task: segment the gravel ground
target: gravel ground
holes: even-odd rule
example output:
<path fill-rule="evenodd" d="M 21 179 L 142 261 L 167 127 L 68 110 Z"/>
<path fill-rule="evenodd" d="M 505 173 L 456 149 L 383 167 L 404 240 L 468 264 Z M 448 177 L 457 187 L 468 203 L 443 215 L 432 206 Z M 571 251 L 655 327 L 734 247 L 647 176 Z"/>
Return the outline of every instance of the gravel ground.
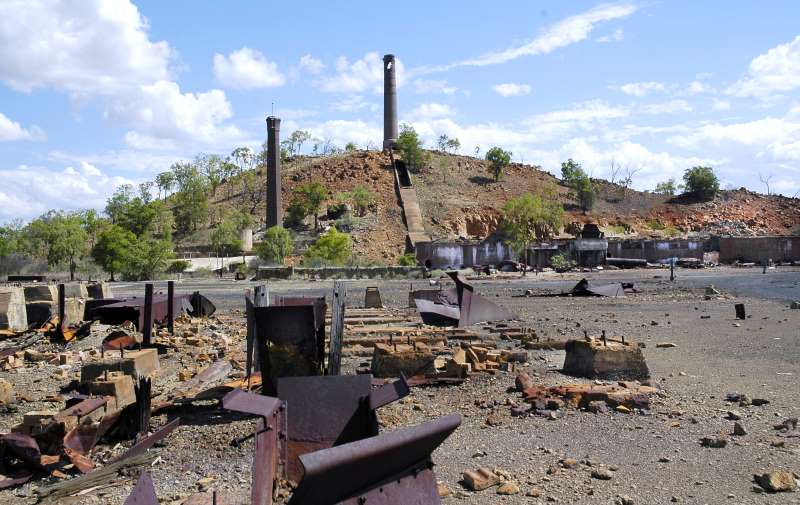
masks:
<path fill-rule="evenodd" d="M 647 414 L 596 414 L 567 409 L 564 418 L 511 417 L 509 405 L 522 400 L 513 390 L 515 373 L 475 376 L 460 386 L 415 388 L 410 396 L 379 411 L 384 430 L 413 425 L 456 411 L 464 417 L 461 427 L 433 454 L 438 479 L 453 492 L 443 503 L 613 503 L 622 495 L 638 504 L 675 503 L 800 503 L 800 493 L 764 494 L 754 492 L 752 474 L 774 470 L 800 471 L 800 439 L 786 438 L 783 448 L 771 445 L 778 439 L 772 425 L 786 418 L 800 416 L 797 398 L 800 391 L 800 310 L 789 310 L 787 300 L 800 298 L 800 271 L 788 269 L 761 275 L 760 270 L 717 269 L 704 271 L 682 271 L 673 285 L 658 271 L 603 272 L 586 275 L 599 281 L 633 280 L 642 292 L 623 299 L 520 297 L 528 288 L 540 293 L 569 289 L 581 274 L 476 281 L 477 290 L 520 315 L 523 324 L 536 329 L 539 335 L 557 339 L 580 338 L 606 331 L 608 335 L 642 342 L 654 385 L 661 387 Z M 252 440 L 235 449 L 229 441 L 252 431 L 254 422 L 207 404 L 168 412 L 182 417 L 182 424 L 157 450 L 160 458 L 151 471 L 162 503 L 176 503 L 198 490 L 201 479 L 214 478 L 207 486 L 227 495 L 231 503 L 248 503 Z M 29 410 L 58 409 L 64 404 L 42 401 L 69 380 L 52 378 L 53 365 L 31 366 L 20 373 L 0 372 L 0 376 L 33 399 L 0 416 L 0 429 L 7 430 Z M 215 330 L 235 336 L 226 357 L 240 347 L 242 288 L 254 284 L 212 280 L 179 283 L 178 292 L 202 291 L 218 305 L 221 315 Z M 459 482 L 463 471 L 483 466 L 500 469 L 522 488 L 518 495 L 500 496 L 492 488 L 476 493 L 467 492 Z M 582 382 L 560 374 L 563 351 L 529 351 L 529 362 L 524 368 L 540 383 L 550 385 Z M 397 308 L 406 306 L 409 281 L 354 281 L 349 289 L 348 305 L 361 306 L 364 286 L 379 284 L 385 305 Z M 162 371 L 156 381 L 156 390 L 174 385 L 178 371 L 198 366 L 189 353 L 162 357 Z M 730 438 L 726 448 L 702 448 L 698 441 L 703 436 L 732 432 L 733 421 L 726 418 L 730 409 L 739 412 L 748 435 Z M 133 481 L 95 491 L 71 503 L 122 503 L 133 485 Z M 328 282 L 274 282 L 269 287 L 274 292 L 326 293 L 332 284 Z M 40 481 L 0 493 L 0 503 L 34 503 L 33 487 L 44 483 Z M 732 391 L 770 400 L 768 406 L 742 406 L 724 400 Z M 144 290 L 138 284 L 119 284 L 114 287 L 116 295 L 132 295 Z M 98 332 L 73 346 L 82 349 L 96 348 L 102 335 Z M 704 300 L 704 288 L 713 283 L 724 293 L 720 299 Z M 733 304 L 743 302 L 752 318 L 735 321 Z M 599 466 L 613 470 L 611 480 L 598 480 L 589 475 Z M 344 370 L 351 373 L 367 358 L 345 358 Z M 574 469 L 561 468 L 558 463 L 565 457 L 581 461 Z M 129 442 L 104 450 L 103 458 L 122 451 Z M 485 419 L 493 412 L 500 425 L 488 426 Z M 153 418 L 155 426 L 167 422 L 167 414 Z M 659 342 L 673 342 L 677 348 L 656 348 Z M 415 288 L 428 281 L 414 281 Z"/>

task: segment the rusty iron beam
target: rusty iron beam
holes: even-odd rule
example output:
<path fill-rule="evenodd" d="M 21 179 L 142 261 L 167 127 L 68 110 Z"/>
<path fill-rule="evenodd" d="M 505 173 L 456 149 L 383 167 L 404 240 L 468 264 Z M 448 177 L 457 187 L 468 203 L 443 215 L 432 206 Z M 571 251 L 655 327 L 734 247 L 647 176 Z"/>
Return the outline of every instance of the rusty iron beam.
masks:
<path fill-rule="evenodd" d="M 300 458 L 305 475 L 289 501 L 289 505 L 371 504 L 396 505 L 428 505 L 440 503 L 432 468 L 431 453 L 461 424 L 461 415 L 453 414 L 416 426 L 302 455 Z"/>
<path fill-rule="evenodd" d="M 104 397 L 91 398 L 85 399 L 74 405 L 66 409 L 59 412 L 53 416 L 53 419 L 58 422 L 62 422 L 71 416 L 83 417 L 103 406 L 108 403 L 108 398 L 103 396 Z"/>
<path fill-rule="evenodd" d="M 146 349 L 152 346 L 153 314 L 153 284 L 148 282 L 145 286 L 145 291 L 143 307 L 142 324 L 140 330 L 143 336 L 143 345 Z M 167 299 L 166 304 L 167 312 L 169 312 L 169 299 Z"/>
<path fill-rule="evenodd" d="M 178 417 L 168 423 L 150 435 L 142 439 L 120 456 L 114 459 L 113 462 L 117 462 L 143 453 L 150 448 L 156 443 L 167 437 L 173 430 L 179 426 L 180 422 L 180 418 Z"/>
<path fill-rule="evenodd" d="M 255 446 L 252 472 L 253 476 L 251 487 L 251 505 L 272 505 L 273 484 L 276 477 L 282 477 L 286 459 L 286 404 L 279 399 L 251 393 L 240 390 L 235 390 L 223 397 L 223 407 L 227 409 L 259 416 L 255 431 Z"/>
<path fill-rule="evenodd" d="M 410 393 L 410 388 L 406 379 L 402 372 L 400 379 L 391 383 L 385 384 L 378 388 L 371 391 L 369 397 L 370 410 L 376 410 L 381 407 L 398 400 L 406 396 Z"/>
<path fill-rule="evenodd" d="M 175 284 L 173 280 L 169 280 L 167 284 L 167 328 L 170 335 L 174 335 L 174 290 Z"/>

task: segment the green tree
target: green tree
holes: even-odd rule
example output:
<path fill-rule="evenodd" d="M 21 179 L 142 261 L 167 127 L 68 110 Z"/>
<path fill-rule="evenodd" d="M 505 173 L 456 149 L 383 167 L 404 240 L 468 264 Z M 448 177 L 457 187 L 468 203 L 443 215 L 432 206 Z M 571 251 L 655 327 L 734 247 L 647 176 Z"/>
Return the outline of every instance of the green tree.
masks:
<path fill-rule="evenodd" d="M 351 200 L 356 211 L 359 216 L 363 216 L 366 212 L 369 206 L 375 201 L 375 195 L 362 185 L 357 185 L 350 193 Z"/>
<path fill-rule="evenodd" d="M 32 243 L 38 243 L 40 250 L 43 250 L 47 262 L 50 267 L 67 264 L 70 274 L 70 280 L 74 280 L 78 263 L 89 251 L 88 235 L 83 226 L 83 220 L 80 213 L 66 213 L 52 210 L 30 223 L 26 228 L 25 232 L 31 235 Z"/>
<path fill-rule="evenodd" d="M 254 155 L 252 150 L 248 147 L 237 147 L 232 151 L 231 156 L 237 168 L 238 173 L 241 173 L 252 168 L 254 161 Z"/>
<path fill-rule="evenodd" d="M 339 231 L 332 227 L 329 231 L 319 237 L 316 242 L 307 249 L 304 259 L 304 264 L 311 266 L 321 266 L 325 265 L 338 266 L 342 266 L 346 264 L 350 258 L 352 253 L 352 243 L 349 235 Z"/>
<path fill-rule="evenodd" d="M 94 261 L 106 272 L 110 275 L 110 280 L 115 282 L 115 274 L 123 271 L 126 262 L 129 258 L 131 249 L 135 241 L 137 240 L 134 234 L 118 225 L 108 223 L 99 233 L 97 241 L 91 251 L 91 255 Z"/>
<path fill-rule="evenodd" d="M 692 195 L 701 200 L 712 200 L 719 191 L 719 181 L 712 168 L 707 166 L 696 166 L 685 170 L 683 177 L 685 189 L 685 193 Z"/>
<path fill-rule="evenodd" d="M 584 213 L 592 209 L 596 199 L 596 189 L 587 173 L 582 169 L 581 165 L 570 158 L 561 165 L 562 178 L 563 182 L 573 190 Z"/>
<path fill-rule="evenodd" d="M 312 214 L 314 218 L 314 230 L 318 230 L 318 216 L 322 203 L 329 197 L 329 192 L 326 187 L 319 182 L 310 182 L 299 186 L 294 189 L 293 194 L 294 201 L 300 204 L 305 211 L 305 215 Z"/>
<path fill-rule="evenodd" d="M 395 146 L 401 153 L 404 160 L 409 170 L 418 171 L 422 169 L 429 161 L 429 154 L 422 149 L 423 144 L 414 128 L 406 124 L 402 124 Z"/>
<path fill-rule="evenodd" d="M 262 179 L 260 182 L 254 170 L 250 170 L 243 173 L 239 176 L 242 188 L 241 199 L 243 205 L 248 205 L 250 214 L 254 212 L 260 202 L 266 199 L 266 187 Z"/>
<path fill-rule="evenodd" d="M 311 139 L 311 136 L 309 132 L 302 130 L 297 130 L 291 133 L 289 138 L 292 149 L 293 155 L 296 151 L 299 155 L 299 153 L 304 143 Z"/>
<path fill-rule="evenodd" d="M 654 192 L 657 194 L 672 196 L 676 194 L 677 188 L 674 177 L 667 180 L 668 181 L 658 183 L 655 188 Z"/>
<path fill-rule="evenodd" d="M 139 238 L 133 242 L 123 263 L 121 272 L 126 280 L 144 280 L 153 279 L 157 274 L 165 271 L 174 255 L 171 242 L 167 240 L 161 240 L 146 236 Z"/>
<path fill-rule="evenodd" d="M 443 152 L 447 150 L 447 146 L 450 139 L 449 138 L 446 134 L 441 134 L 437 139 L 437 147 L 439 151 L 443 151 Z"/>
<path fill-rule="evenodd" d="M 445 145 L 446 150 L 452 153 L 455 153 L 460 149 L 461 145 L 460 141 L 456 138 L 452 138 L 448 139 Z"/>
<path fill-rule="evenodd" d="M 212 249 L 217 252 L 219 256 L 229 256 L 238 253 L 242 245 L 236 225 L 236 222 L 230 219 L 225 219 L 213 227 L 211 234 L 211 241 Z"/>
<path fill-rule="evenodd" d="M 264 237 L 261 243 L 255 247 L 255 251 L 259 258 L 270 264 L 283 264 L 285 257 L 292 253 L 293 247 L 293 243 L 291 233 L 281 226 L 273 226 L 266 230 Z"/>
<path fill-rule="evenodd" d="M 219 155 L 213 155 L 199 154 L 195 159 L 194 163 L 198 168 L 199 173 L 204 177 L 208 183 L 211 194 L 213 196 L 217 188 L 221 183 L 224 176 L 223 166 L 224 162 Z"/>
<path fill-rule="evenodd" d="M 510 151 L 506 151 L 499 147 L 495 146 L 488 150 L 485 157 L 486 161 L 489 162 L 489 167 L 490 171 L 493 175 L 495 182 L 499 181 L 501 175 L 504 169 L 509 165 L 512 154 Z"/>
<path fill-rule="evenodd" d="M 171 191 L 175 184 L 175 177 L 173 172 L 169 171 L 165 171 L 157 175 L 155 180 L 156 184 L 159 189 L 159 198 L 167 198 L 169 191 Z"/>
<path fill-rule="evenodd" d="M 173 211 L 178 229 L 184 233 L 195 230 L 206 220 L 208 213 L 208 186 L 207 182 L 194 165 L 184 164 L 175 164 L 172 169 L 176 174 L 178 189 L 173 198 Z"/>
<path fill-rule="evenodd" d="M 509 200 L 502 209 L 502 226 L 511 243 L 522 259 L 527 263 L 527 251 L 530 244 L 536 240 L 546 240 L 555 235 L 562 228 L 564 215 L 562 206 L 556 201 L 546 201 L 538 196 L 527 194 Z"/>

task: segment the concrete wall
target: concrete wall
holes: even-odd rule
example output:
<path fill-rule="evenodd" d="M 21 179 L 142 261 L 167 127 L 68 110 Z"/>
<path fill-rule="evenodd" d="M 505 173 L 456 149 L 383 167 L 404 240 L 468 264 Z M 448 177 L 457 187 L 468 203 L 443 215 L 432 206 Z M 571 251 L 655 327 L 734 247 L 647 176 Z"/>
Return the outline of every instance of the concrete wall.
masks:
<path fill-rule="evenodd" d="M 384 267 L 327 267 L 317 268 L 295 267 L 276 267 L 263 266 L 258 268 L 256 280 L 276 280 L 298 278 L 343 279 L 369 279 L 392 278 L 423 278 L 425 270 L 421 267 L 388 266 Z"/>
<path fill-rule="evenodd" d="M 768 258 L 776 262 L 800 261 L 800 237 L 719 237 L 719 262 L 724 263 L 732 263 L 736 261 L 745 262 L 761 262 Z"/>
<path fill-rule="evenodd" d="M 631 240 L 609 241 L 607 257 L 635 259 L 643 259 L 649 262 L 657 262 L 675 257 L 680 258 L 694 258 L 702 260 L 705 247 L 705 241 L 700 239 L 673 239 L 651 240 L 646 239 L 640 240 Z"/>
<path fill-rule="evenodd" d="M 21 331 L 26 330 L 28 326 L 24 292 L 22 287 L 0 287 L 0 329 L 8 330 Z"/>
<path fill-rule="evenodd" d="M 500 241 L 487 241 L 480 243 L 432 242 L 416 244 L 416 258 L 421 265 L 436 269 L 461 268 L 479 265 L 496 265 L 505 260 L 516 260 L 516 255 L 510 246 Z"/>

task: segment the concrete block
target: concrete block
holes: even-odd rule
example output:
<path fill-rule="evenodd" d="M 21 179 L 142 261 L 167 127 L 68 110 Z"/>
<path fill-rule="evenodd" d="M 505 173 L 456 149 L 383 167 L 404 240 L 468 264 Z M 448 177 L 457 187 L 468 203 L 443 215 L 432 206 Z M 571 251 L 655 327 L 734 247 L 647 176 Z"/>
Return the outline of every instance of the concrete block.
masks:
<path fill-rule="evenodd" d="M 89 297 L 88 294 L 87 285 L 83 283 L 76 282 L 74 283 L 65 283 L 65 298 L 81 298 L 85 299 Z"/>
<path fill-rule="evenodd" d="M 68 325 L 75 325 L 83 321 L 85 309 L 85 302 L 86 298 L 77 298 L 73 297 L 65 299 L 65 323 Z M 55 309 L 57 312 L 57 305 Z"/>
<path fill-rule="evenodd" d="M 108 378 L 103 377 L 93 380 L 88 383 L 89 394 L 113 397 L 107 404 L 110 410 L 119 410 L 130 404 L 135 403 L 136 399 L 133 378 L 129 375 L 118 372 L 108 373 Z"/>
<path fill-rule="evenodd" d="M 125 351 L 124 357 L 120 357 L 118 353 L 111 351 L 106 353 L 106 358 L 84 364 L 81 370 L 81 383 L 87 383 L 105 375 L 106 370 L 110 373 L 115 372 L 121 372 L 136 379 L 141 376 L 147 376 L 160 369 L 157 351 L 156 349 L 144 349 L 140 351 Z"/>
<path fill-rule="evenodd" d="M 26 312 L 24 291 L 22 287 L 0 287 L 0 329 L 19 331 L 23 331 L 27 329 L 28 325 Z"/>
<path fill-rule="evenodd" d="M 110 285 L 106 282 L 95 282 L 87 285 L 88 298 L 94 299 L 113 298 L 113 294 Z"/>
<path fill-rule="evenodd" d="M 565 345 L 566 355 L 563 372 L 569 375 L 596 379 L 619 380 L 638 380 L 650 378 L 650 374 L 640 347 L 637 343 L 630 342 L 623 344 L 617 341 L 608 340 L 605 346 L 602 341 L 571 340 Z"/>
<path fill-rule="evenodd" d="M 417 344 L 416 348 L 405 344 L 383 344 L 377 343 L 374 348 L 372 363 L 372 374 L 376 377 L 384 378 L 389 377 L 399 377 L 401 372 L 407 377 L 435 373 L 434 360 L 433 354 L 428 347 L 423 344 Z"/>
<path fill-rule="evenodd" d="M 43 301 L 46 302 L 57 302 L 58 290 L 56 285 L 52 284 L 35 284 L 37 285 L 24 286 L 24 292 L 26 303 Z"/>

